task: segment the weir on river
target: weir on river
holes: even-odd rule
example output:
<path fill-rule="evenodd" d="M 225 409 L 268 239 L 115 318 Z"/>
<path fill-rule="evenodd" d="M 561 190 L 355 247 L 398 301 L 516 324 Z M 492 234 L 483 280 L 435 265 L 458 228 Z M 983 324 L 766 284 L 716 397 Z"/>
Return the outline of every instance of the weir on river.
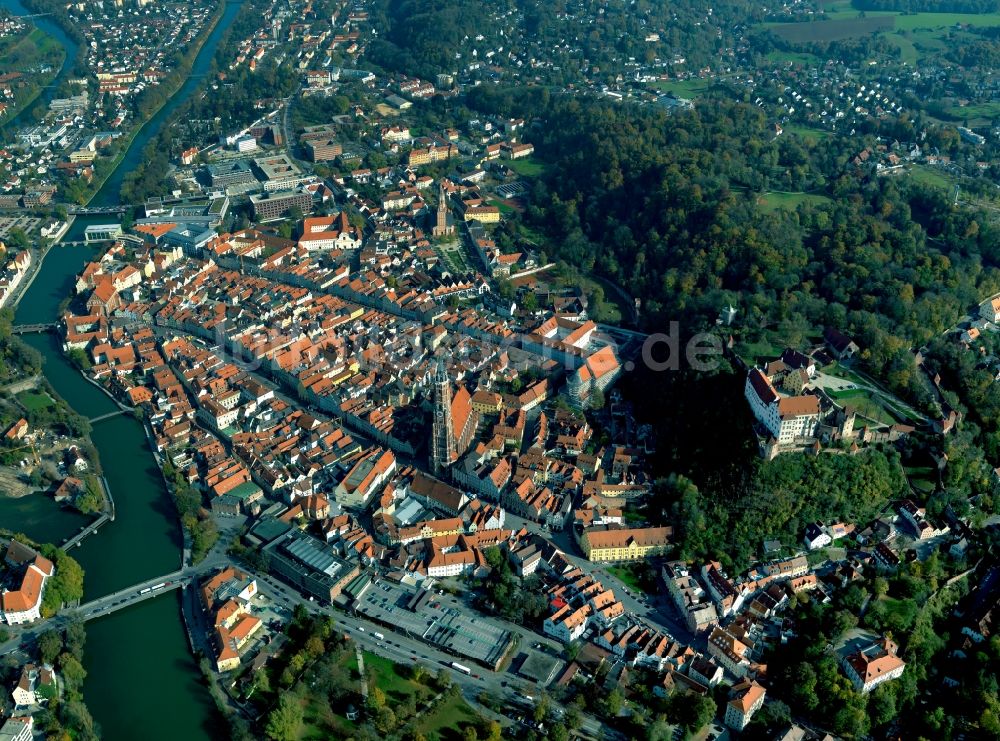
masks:
<path fill-rule="evenodd" d="M 208 739 L 226 734 L 188 646 L 181 615 L 179 596 L 148 601 L 87 623 L 85 700 L 106 741 L 131 740 L 140 735 L 147 741 L 175 739 Z M 116 507 L 116 517 L 71 551 L 86 571 L 84 600 L 91 600 L 176 569 L 181 565 L 182 537 L 175 509 L 151 454 L 142 425 L 130 414 L 122 414 L 114 402 L 81 375 L 63 355 L 57 333 L 22 334 L 22 338 L 42 354 L 44 376 L 77 413 L 95 421 L 92 433 Z M 187 100 L 205 78 L 221 38 L 232 23 L 242 3 L 227 3 L 223 14 L 196 57 L 189 78 L 156 115 L 138 132 L 120 163 L 90 203 L 95 207 L 117 207 L 124 176 L 140 164 L 143 150 L 175 110 Z M 15 325 L 49 325 L 58 320 L 58 305 L 71 294 L 77 273 L 98 254 L 91 246 L 77 244 L 49 251 L 37 277 L 17 306 Z M 48 497 L 32 495 L 18 500 L 0 498 L 0 524 L 43 541 L 61 542 L 80 529 L 85 518 L 59 508 Z M 67 48 L 67 60 L 53 85 L 69 74 L 78 46 L 47 17 L 33 21 Z M 78 216 L 65 240 L 77 241 L 87 226 L 107 216 Z M 17 15 L 30 15 L 19 0 L 0 0 L 0 6 Z M 40 100 L 47 104 L 54 92 L 45 90 Z"/>

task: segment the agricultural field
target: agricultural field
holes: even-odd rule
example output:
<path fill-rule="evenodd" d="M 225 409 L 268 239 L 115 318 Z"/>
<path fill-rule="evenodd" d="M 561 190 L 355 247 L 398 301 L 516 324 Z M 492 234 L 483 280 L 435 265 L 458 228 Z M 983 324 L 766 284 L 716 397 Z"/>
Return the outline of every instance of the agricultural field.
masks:
<path fill-rule="evenodd" d="M 882 31 L 891 31 L 894 27 L 894 18 L 890 16 L 870 16 L 862 18 L 847 18 L 834 20 L 812 21 L 801 23 L 771 23 L 765 24 L 774 34 L 791 43 L 824 43 L 866 35 Z"/>
<path fill-rule="evenodd" d="M 982 14 L 954 13 L 925 13 L 906 14 L 890 11 L 867 11 L 863 15 L 848 2 L 839 1 L 824 7 L 825 19 L 800 23 L 769 23 L 764 26 L 786 41 L 793 43 L 829 42 L 881 32 L 896 31 L 886 39 L 899 48 L 901 61 L 916 65 L 925 54 L 941 51 L 948 42 L 945 37 L 956 33 L 962 35 L 962 27 L 1000 27 L 1000 13 Z M 794 61 L 796 52 L 771 53 L 775 61 L 782 61 L 785 56 Z"/>
<path fill-rule="evenodd" d="M 1000 102 L 985 102 L 982 103 L 963 106 L 956 106 L 949 109 L 947 113 L 957 119 L 973 121 L 977 120 L 982 120 L 988 123 L 994 119 L 1000 116 Z"/>

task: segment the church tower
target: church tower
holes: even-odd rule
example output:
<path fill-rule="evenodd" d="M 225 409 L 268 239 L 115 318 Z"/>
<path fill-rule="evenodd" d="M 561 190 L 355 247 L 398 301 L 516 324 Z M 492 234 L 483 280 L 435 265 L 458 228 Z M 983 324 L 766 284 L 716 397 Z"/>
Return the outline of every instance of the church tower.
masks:
<path fill-rule="evenodd" d="M 439 190 L 439 196 L 436 217 L 436 222 L 432 230 L 432 236 L 437 237 L 449 235 L 454 233 L 454 225 L 449 224 L 448 196 L 442 180 Z"/>
<path fill-rule="evenodd" d="M 451 382 L 446 370 L 443 359 L 439 359 L 433 380 L 434 392 L 434 405 L 431 456 L 431 463 L 435 474 L 440 475 L 450 467 L 455 459 L 455 440 L 451 410 L 452 400 Z"/>

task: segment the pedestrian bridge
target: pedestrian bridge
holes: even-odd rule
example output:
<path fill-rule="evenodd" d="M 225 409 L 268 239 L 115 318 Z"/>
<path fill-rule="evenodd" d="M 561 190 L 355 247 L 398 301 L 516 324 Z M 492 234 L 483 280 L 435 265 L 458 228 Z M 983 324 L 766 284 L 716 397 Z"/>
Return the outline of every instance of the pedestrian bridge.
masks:
<path fill-rule="evenodd" d="M 18 335 L 44 332 L 58 330 L 58 324 L 54 322 L 51 323 L 40 323 L 15 325 L 12 329 L 13 334 Z"/>
<path fill-rule="evenodd" d="M 94 418 L 90 418 L 89 421 L 92 424 L 99 422 L 121 415 L 129 413 L 132 410 L 126 409 L 119 409 L 119 410 L 107 413 L 103 415 Z"/>

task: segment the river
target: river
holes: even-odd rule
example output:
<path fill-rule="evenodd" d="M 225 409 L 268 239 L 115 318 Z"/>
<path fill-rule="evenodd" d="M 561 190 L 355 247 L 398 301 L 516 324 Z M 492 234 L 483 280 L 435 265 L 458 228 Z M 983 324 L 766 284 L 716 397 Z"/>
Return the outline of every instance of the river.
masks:
<path fill-rule="evenodd" d="M 85 699 L 106 740 L 115 741 L 142 737 L 147 741 L 218 738 L 225 735 L 225 726 L 209 696 L 188 646 L 180 610 L 180 591 L 87 623 Z M 91 437 L 98 450 L 116 506 L 116 518 L 72 552 L 86 571 L 84 599 L 90 599 L 179 568 L 183 540 L 174 508 L 157 469 L 141 424 L 128 414 L 95 423 Z M 121 162 L 92 201 L 96 205 L 116 204 L 123 176 L 141 161 L 142 151 L 172 113 L 195 91 L 210 66 L 220 39 L 239 11 L 240 2 L 227 3 L 223 16 L 196 57 L 190 77 L 178 92 L 136 135 Z M 71 293 L 75 275 L 96 255 L 89 246 L 57 246 L 50 250 L 37 277 L 19 304 L 14 323 L 39 323 L 57 320 L 59 303 Z M 44 374 L 58 394 L 79 413 L 90 418 L 115 410 L 115 404 L 100 390 L 84 379 L 61 352 L 59 339 L 50 333 L 24 336 L 44 357 Z M 16 530 L 21 525 L 31 537 L 59 542 L 81 522 L 71 513 L 61 511 L 47 498 L 34 496 L 0 505 L 0 521 Z M 77 51 L 69 38 L 46 19 L 37 19 L 42 28 L 66 44 L 69 62 Z M 1 5 L 21 15 L 24 11 L 18 0 L 0 0 Z M 72 232 L 81 231 L 93 218 L 78 218 Z"/>

